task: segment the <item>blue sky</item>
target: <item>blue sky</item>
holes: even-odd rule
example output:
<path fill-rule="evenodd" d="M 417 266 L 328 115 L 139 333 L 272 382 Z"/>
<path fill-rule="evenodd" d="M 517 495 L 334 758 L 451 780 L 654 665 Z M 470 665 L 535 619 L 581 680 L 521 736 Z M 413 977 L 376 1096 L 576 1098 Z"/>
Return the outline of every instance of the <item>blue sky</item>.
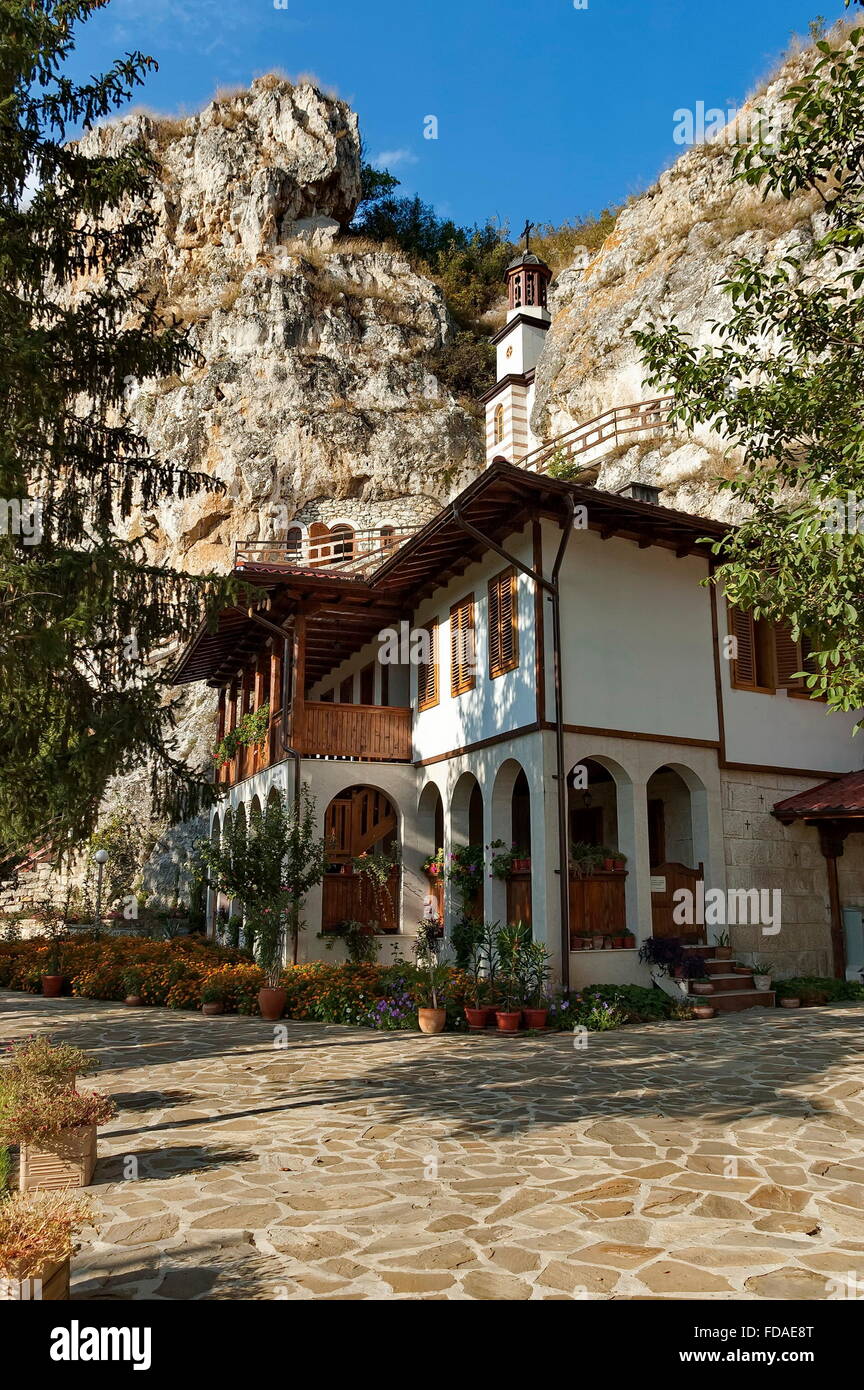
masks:
<path fill-rule="evenodd" d="M 76 77 L 86 77 L 129 49 L 138 48 L 158 59 L 161 70 L 150 78 L 140 100 L 161 112 L 191 112 L 206 102 L 220 86 L 246 85 L 255 76 L 278 67 L 290 76 L 310 72 L 356 107 L 370 156 L 383 156 L 408 193 L 417 192 L 441 213 L 470 224 L 495 217 L 520 228 L 527 214 L 536 222 L 558 222 L 600 209 L 644 189 L 680 150 L 673 142 L 673 112 L 698 103 L 727 109 L 743 99 L 783 51 L 793 30 L 802 33 L 817 12 L 832 20 L 847 12 L 838 0 L 586 0 L 511 0 L 286 0 L 213 0 L 115 0 L 82 29 L 71 69 Z M 438 139 L 424 139 L 424 119 L 437 117 Z"/>

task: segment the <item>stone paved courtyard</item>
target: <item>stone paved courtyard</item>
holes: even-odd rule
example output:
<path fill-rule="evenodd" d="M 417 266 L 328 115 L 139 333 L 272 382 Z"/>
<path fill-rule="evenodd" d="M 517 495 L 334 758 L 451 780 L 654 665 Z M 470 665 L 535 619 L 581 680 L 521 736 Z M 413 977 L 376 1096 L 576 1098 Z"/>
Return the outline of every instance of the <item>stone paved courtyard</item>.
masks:
<path fill-rule="evenodd" d="M 287 1046 L 274 1048 L 274 1027 L 257 1019 L 200 1015 L 0 992 L 0 1039 L 50 1026 L 53 1036 L 85 1045 L 102 1059 L 99 1079 L 120 1106 L 116 1119 L 101 1132 L 93 1196 L 101 1213 L 99 1235 L 88 1231 L 72 1269 L 74 1299 L 565 1299 L 702 1298 L 727 1300 L 837 1297 L 849 1275 L 864 1282 L 864 1005 L 848 1005 L 794 1012 L 757 1010 L 705 1023 L 657 1024 L 590 1036 L 584 1051 L 568 1035 L 530 1039 L 380 1033 L 286 1022 Z"/>

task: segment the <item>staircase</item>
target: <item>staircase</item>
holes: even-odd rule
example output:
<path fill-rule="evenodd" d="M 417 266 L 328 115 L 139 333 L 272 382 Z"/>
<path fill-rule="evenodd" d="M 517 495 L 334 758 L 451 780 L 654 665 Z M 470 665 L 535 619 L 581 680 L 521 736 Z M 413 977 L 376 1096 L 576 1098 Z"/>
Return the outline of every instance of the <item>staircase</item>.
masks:
<path fill-rule="evenodd" d="M 775 991 L 759 991 L 755 989 L 752 971 L 745 974 L 734 973 L 733 967 L 739 963 L 734 960 L 722 960 L 715 958 L 715 946 L 705 945 L 684 946 L 688 953 L 698 954 L 703 960 L 706 974 L 715 988 L 711 995 L 699 995 L 688 993 L 685 997 L 687 1004 L 713 1006 L 717 1013 L 734 1012 L 756 1007 L 775 1007 Z"/>

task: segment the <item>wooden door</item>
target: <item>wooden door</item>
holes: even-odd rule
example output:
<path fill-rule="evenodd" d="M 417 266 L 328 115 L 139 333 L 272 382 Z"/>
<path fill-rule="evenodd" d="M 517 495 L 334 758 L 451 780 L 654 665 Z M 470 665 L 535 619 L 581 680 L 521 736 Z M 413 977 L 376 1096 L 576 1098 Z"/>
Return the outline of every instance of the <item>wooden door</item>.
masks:
<path fill-rule="evenodd" d="M 695 869 L 676 862 L 663 862 L 651 868 L 652 886 L 651 900 L 652 906 L 652 936 L 657 937 L 679 937 L 691 943 L 705 942 L 705 927 L 694 922 L 691 926 L 677 924 L 672 918 L 675 907 L 674 895 L 680 889 L 686 889 L 694 894 L 694 906 L 698 882 L 705 877 L 702 863 Z"/>

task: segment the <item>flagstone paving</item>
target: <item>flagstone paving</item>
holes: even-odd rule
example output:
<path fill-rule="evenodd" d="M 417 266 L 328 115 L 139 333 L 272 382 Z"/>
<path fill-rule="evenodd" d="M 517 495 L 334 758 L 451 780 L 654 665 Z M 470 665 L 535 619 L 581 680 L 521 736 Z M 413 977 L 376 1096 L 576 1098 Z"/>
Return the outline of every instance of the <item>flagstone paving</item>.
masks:
<path fill-rule="evenodd" d="M 46 1027 L 101 1057 L 100 1083 L 117 1099 L 119 1115 L 101 1131 L 93 1196 L 99 1212 L 99 1232 L 87 1231 L 73 1266 L 72 1297 L 81 1299 L 819 1299 L 864 1296 L 864 1004 L 786 1012 L 755 1010 L 702 1023 L 657 1024 L 590 1036 L 584 1050 L 566 1035 L 519 1039 L 381 1033 L 287 1022 L 278 1029 L 257 1019 L 200 1015 L 0 992 L 0 1039 Z"/>

